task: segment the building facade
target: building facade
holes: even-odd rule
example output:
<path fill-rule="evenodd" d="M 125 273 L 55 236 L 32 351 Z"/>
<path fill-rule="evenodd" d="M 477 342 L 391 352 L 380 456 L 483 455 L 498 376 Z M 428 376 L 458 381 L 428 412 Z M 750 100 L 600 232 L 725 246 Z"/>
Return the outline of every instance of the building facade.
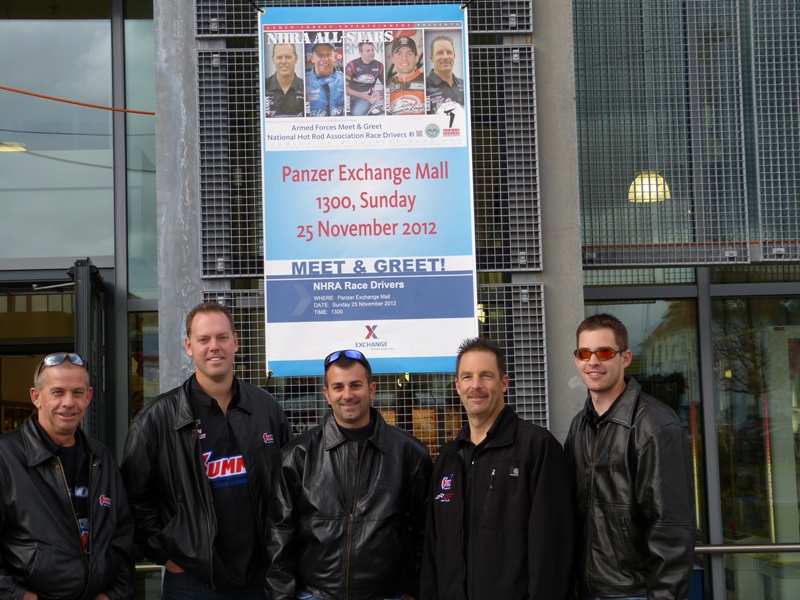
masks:
<path fill-rule="evenodd" d="M 550 428 L 560 440 L 586 397 L 571 358 L 575 328 L 584 315 L 604 310 L 619 315 L 629 327 L 634 360 L 629 372 L 679 414 L 695 454 L 699 599 L 786 599 L 800 596 L 800 223 L 797 179 L 800 172 L 800 6 L 784 0 L 576 0 L 472 1 L 469 5 L 472 150 L 481 333 L 498 339 L 508 351 L 512 402 L 523 416 Z M 145 402 L 189 376 L 190 362 L 183 350 L 183 320 L 190 307 L 204 299 L 220 300 L 232 309 L 241 336 L 237 376 L 275 392 L 299 432 L 317 422 L 325 409 L 318 378 L 274 379 L 265 371 L 262 198 L 258 68 L 257 9 L 249 1 L 95 0 L 64 6 L 32 0 L 7 0 L 0 18 L 0 250 L 0 414 L 5 432 L 31 414 L 27 391 L 35 362 L 53 350 L 76 349 L 90 357 L 96 397 L 85 426 L 120 451 L 130 419 Z M 450 373 L 379 375 L 377 404 L 385 415 L 435 448 L 458 430 L 462 418 Z M 141 595 L 148 598 L 157 587 L 155 576 L 142 569 Z M 345 2 L 324 0 L 307 4 L 333 7 Z"/>

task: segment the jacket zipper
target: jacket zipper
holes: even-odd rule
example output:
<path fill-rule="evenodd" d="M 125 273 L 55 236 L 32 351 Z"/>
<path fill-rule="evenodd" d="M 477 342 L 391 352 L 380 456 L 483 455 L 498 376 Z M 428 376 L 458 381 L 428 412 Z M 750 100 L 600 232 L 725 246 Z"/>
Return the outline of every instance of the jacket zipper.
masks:
<path fill-rule="evenodd" d="M 464 464 L 464 476 L 466 481 L 467 475 L 467 470 L 474 468 L 479 457 L 488 451 L 492 449 L 500 448 L 512 445 L 514 441 L 494 444 L 490 442 L 474 454 L 470 459 L 469 464 L 462 460 L 462 464 Z M 467 572 L 467 591 L 471 594 L 474 589 L 474 585 L 475 569 L 472 568 L 473 561 L 472 552 L 467 558 L 466 570 Z M 476 518 L 475 514 L 476 502 L 478 494 L 477 486 L 473 486 L 472 493 L 472 499 L 473 513 L 470 517 L 471 521 L 469 525 L 472 527 Z M 494 480 L 496 472 L 494 467 L 490 476 L 490 484 L 484 504 L 484 513 L 488 504 L 489 494 L 494 488 Z M 465 532 L 462 525 L 462 545 L 464 544 Z"/>
<path fill-rule="evenodd" d="M 63 465 L 60 457 L 56 457 L 57 463 L 56 470 L 60 472 L 66 495 L 71 507 L 74 520 L 78 534 L 79 543 L 88 568 L 90 566 L 89 553 L 88 547 L 84 550 L 81 538 L 81 533 L 80 526 L 73 502 L 69 492 L 69 486 L 64 472 Z M 89 486 L 91 490 L 91 480 L 92 474 L 90 469 L 90 475 Z M 89 508 L 89 512 L 91 513 L 91 508 Z M 88 501 L 87 504 L 92 505 Z M 88 517 L 92 517 L 90 513 Z"/>
<path fill-rule="evenodd" d="M 488 492 L 487 492 L 483 509 L 483 513 L 486 513 L 486 509 L 487 509 L 490 497 L 494 489 L 494 485 L 496 473 L 496 468 L 493 468 L 490 476 L 490 480 L 488 488 Z"/>
<path fill-rule="evenodd" d="M 596 457 L 600 434 L 604 429 L 605 422 L 595 426 L 595 438 L 593 443 L 592 452 L 589 488 L 590 494 L 590 500 L 588 509 L 590 513 L 594 502 L 594 481 L 596 461 Z M 587 514 L 584 535 L 587 538 L 584 544 L 585 549 L 584 556 L 584 580 L 588 586 L 589 576 L 589 552 L 590 544 L 588 539 L 588 535 L 590 530 L 589 519 L 591 514 Z"/>
<path fill-rule="evenodd" d="M 352 550 L 352 543 L 354 523 L 354 519 L 357 505 L 360 476 L 363 458 L 366 452 L 368 441 L 365 441 L 363 448 L 358 458 L 355 481 L 354 486 L 352 507 L 349 516 L 348 530 L 347 553 L 345 588 L 345 600 L 349 598 L 350 571 Z M 350 451 L 348 443 L 347 449 L 348 455 Z M 349 478 L 349 468 L 347 471 Z"/>
<path fill-rule="evenodd" d="M 213 592 L 215 589 L 213 574 L 213 545 L 211 537 L 211 524 L 210 520 L 209 509 L 203 499 L 202 488 L 201 482 L 197 470 L 197 462 L 193 461 L 193 470 L 201 503 L 203 507 L 206 520 L 206 530 L 209 548 L 208 552 L 209 556 L 209 572 L 210 588 Z M 196 446 L 198 439 L 197 432 L 198 428 L 196 423 L 192 430 L 192 455 L 196 456 Z"/>

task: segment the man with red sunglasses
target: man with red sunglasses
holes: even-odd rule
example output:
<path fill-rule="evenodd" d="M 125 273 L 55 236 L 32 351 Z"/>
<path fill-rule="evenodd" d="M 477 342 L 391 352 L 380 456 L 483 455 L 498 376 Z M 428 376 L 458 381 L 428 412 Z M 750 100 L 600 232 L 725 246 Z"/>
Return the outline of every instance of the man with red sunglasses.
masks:
<path fill-rule="evenodd" d="M 672 409 L 642 391 L 639 382 L 623 373 L 632 361 L 626 328 L 615 316 L 598 313 L 584 320 L 577 330 L 577 348 L 574 353 L 575 364 L 588 390 L 585 408 L 573 420 L 564 447 L 573 470 L 578 541 L 575 564 L 579 598 L 583 600 L 682 600 L 687 597 L 691 582 L 695 533 L 694 514 L 694 482 L 690 448 L 682 425 Z"/>
<path fill-rule="evenodd" d="M 425 527 L 425 517 L 432 462 L 426 446 L 407 432 L 386 423 L 372 404 L 376 389 L 370 364 L 359 350 L 342 350 L 331 353 L 325 360 L 324 394 L 331 408 L 321 425 L 305 432 L 284 447 L 280 479 L 270 511 L 271 528 L 268 549 L 270 566 L 267 573 L 268 594 L 271 600 L 309 600 L 358 598 L 401 600 L 419 598 L 419 576 Z"/>

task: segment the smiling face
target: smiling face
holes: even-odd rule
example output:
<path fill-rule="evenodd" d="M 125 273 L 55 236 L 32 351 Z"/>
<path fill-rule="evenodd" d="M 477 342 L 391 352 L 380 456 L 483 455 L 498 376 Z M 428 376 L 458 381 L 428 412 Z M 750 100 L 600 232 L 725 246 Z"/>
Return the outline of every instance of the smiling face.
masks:
<path fill-rule="evenodd" d="M 51 439 L 59 445 L 68 446 L 74 444 L 74 437 L 92 397 L 92 389 L 89 385 L 88 373 L 86 369 L 65 361 L 59 365 L 44 368 L 41 375 L 39 387 L 30 388 L 31 399 L 38 412 L 38 422 Z"/>
<path fill-rule="evenodd" d="M 371 43 L 366 42 L 361 44 L 359 51 L 360 56 L 362 60 L 365 64 L 369 64 L 374 60 L 375 56 L 375 46 Z"/>
<path fill-rule="evenodd" d="M 449 79 L 452 73 L 455 57 L 455 52 L 452 43 L 446 39 L 438 39 L 432 44 L 431 58 L 434 68 L 434 72 L 443 79 Z"/>
<path fill-rule="evenodd" d="M 312 54 L 311 59 L 316 74 L 322 76 L 329 75 L 333 73 L 335 65 L 335 56 L 334 49 L 330 46 L 326 44 L 318 45 Z"/>
<path fill-rule="evenodd" d="M 296 65 L 298 61 L 298 56 L 295 47 L 291 44 L 276 44 L 273 48 L 272 60 L 279 78 L 283 79 L 291 77 L 294 75 Z"/>
<path fill-rule="evenodd" d="M 398 75 L 402 77 L 407 77 L 415 71 L 417 60 L 417 53 L 413 51 L 410 47 L 404 46 L 399 48 L 392 54 L 391 59 L 396 69 Z"/>
<path fill-rule="evenodd" d="M 200 312 L 195 315 L 191 323 L 190 333 L 185 339 L 185 346 L 186 352 L 194 361 L 196 368 L 196 375 L 201 387 L 211 382 L 220 383 L 233 378 L 233 367 L 235 355 L 238 350 L 238 335 L 233 331 L 230 321 L 223 312 Z"/>
<path fill-rule="evenodd" d="M 607 361 L 600 361 L 594 353 L 587 362 L 574 358 L 575 364 L 583 381 L 590 393 L 596 408 L 601 415 L 600 408 L 607 409 L 625 388 L 624 375 L 624 369 L 631 364 L 632 354 L 630 350 L 623 350 Z M 612 330 L 608 328 L 582 331 L 578 338 L 578 347 L 592 351 L 605 347 L 620 348 Z"/>
<path fill-rule="evenodd" d="M 332 409 L 334 417 L 338 425 L 350 429 L 364 427 L 370 423 L 370 410 L 376 389 L 376 382 L 369 383 L 366 369 L 362 364 L 355 362 L 346 368 L 341 368 L 337 363 L 332 363 L 326 371 L 325 380 L 324 395 Z"/>
<path fill-rule="evenodd" d="M 456 388 L 471 424 L 475 420 L 492 423 L 505 405 L 504 396 L 509 384 L 508 374 L 502 375 L 495 356 L 491 351 L 476 350 L 465 352 L 461 357 L 456 378 Z"/>

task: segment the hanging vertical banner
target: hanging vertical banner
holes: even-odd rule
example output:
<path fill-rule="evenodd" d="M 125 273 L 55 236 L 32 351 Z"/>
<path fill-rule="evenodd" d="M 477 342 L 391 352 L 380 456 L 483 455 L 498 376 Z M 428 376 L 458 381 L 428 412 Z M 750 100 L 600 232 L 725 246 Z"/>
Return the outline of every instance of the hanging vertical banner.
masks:
<path fill-rule="evenodd" d="M 477 302 L 470 141 L 466 12 L 457 5 L 391 6 L 266 8 L 260 23 L 267 367 L 276 377 L 322 374 L 322 357 L 335 349 L 352 348 L 364 351 L 376 373 L 453 371 L 456 349 L 463 339 L 477 335 Z"/>

